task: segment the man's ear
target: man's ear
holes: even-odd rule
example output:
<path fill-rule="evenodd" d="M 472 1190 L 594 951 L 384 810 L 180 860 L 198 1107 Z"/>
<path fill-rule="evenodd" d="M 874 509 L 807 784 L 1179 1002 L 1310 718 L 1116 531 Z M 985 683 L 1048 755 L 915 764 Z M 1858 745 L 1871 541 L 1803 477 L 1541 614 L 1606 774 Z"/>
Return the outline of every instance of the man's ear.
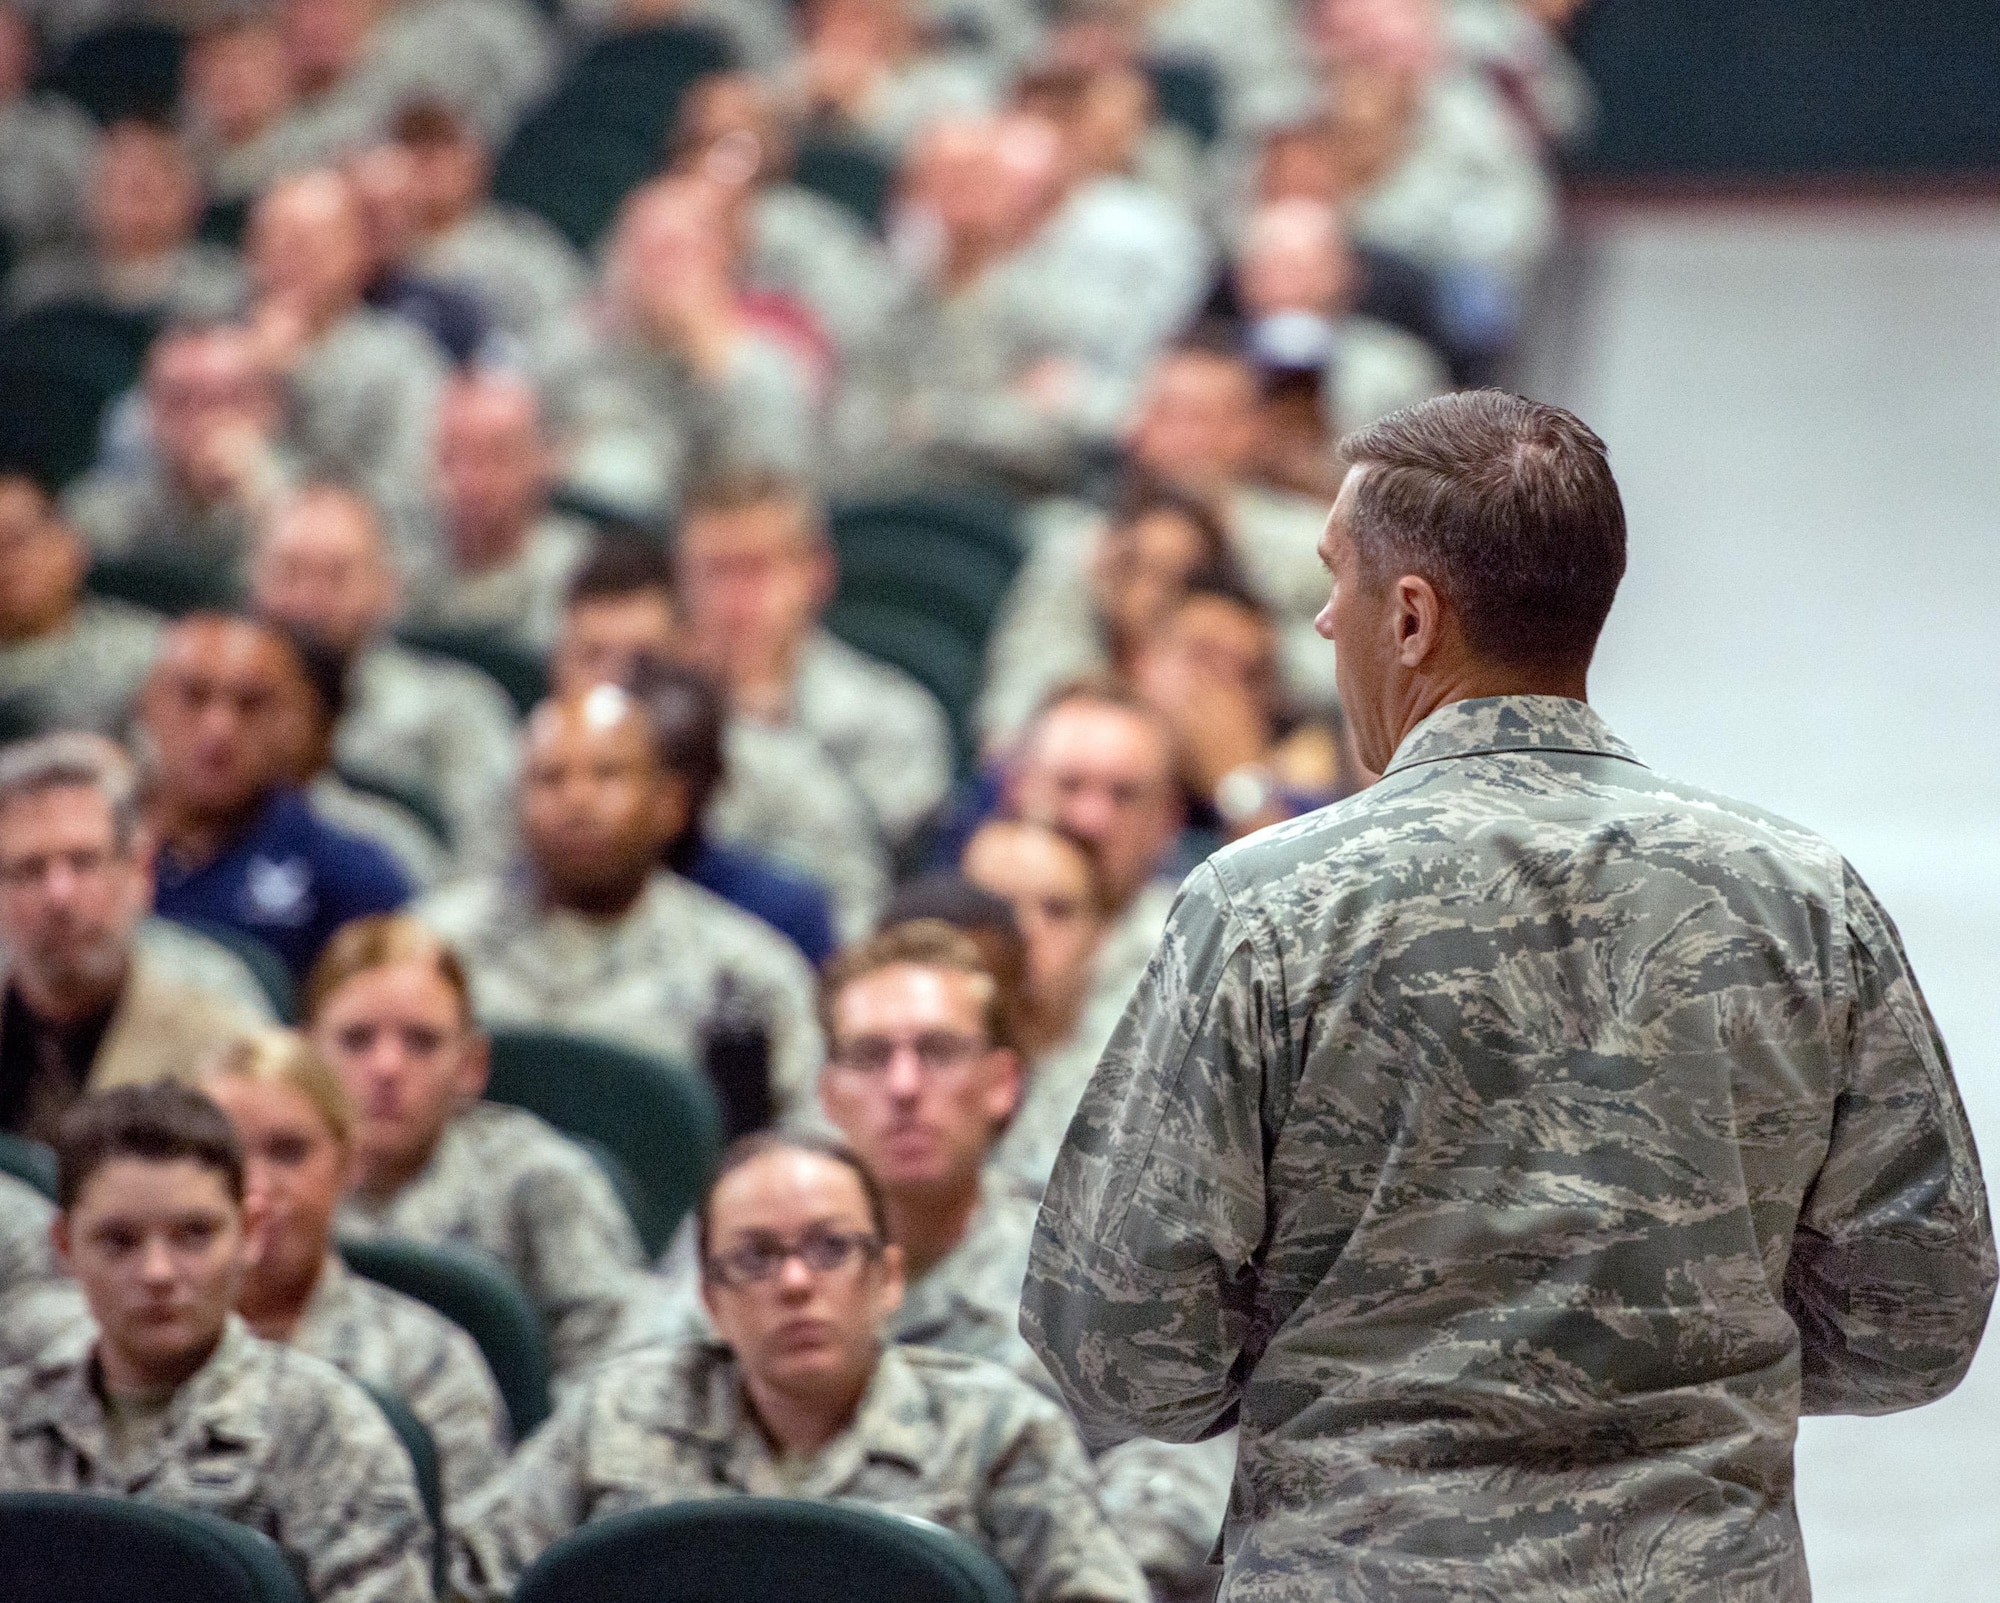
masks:
<path fill-rule="evenodd" d="M 75 1278 L 75 1271 L 71 1253 L 72 1240 L 67 1212 L 58 1211 L 50 1223 L 50 1242 L 58 1264 L 66 1275 Z"/>
<path fill-rule="evenodd" d="M 1396 580 L 1392 612 L 1397 663 L 1407 669 L 1421 668 L 1440 648 L 1445 628 L 1445 611 L 1441 598 L 1429 580 L 1419 575 L 1407 574 Z"/>
<path fill-rule="evenodd" d="M 994 1065 L 986 1095 L 986 1113 L 996 1127 L 1010 1120 L 1018 1110 L 1025 1093 L 1025 1079 L 1020 1055 L 1010 1049 L 999 1048 L 992 1051 L 988 1058 Z"/>
<path fill-rule="evenodd" d="M 458 1093 L 466 1104 L 478 1101 L 486 1088 L 490 1074 L 491 1054 L 489 1037 L 482 1031 L 474 1031 L 464 1046 L 457 1084 Z"/>
<path fill-rule="evenodd" d="M 882 1279 L 875 1299 L 878 1319 L 886 1321 L 902 1304 L 905 1288 L 904 1262 L 902 1248 L 893 1242 L 883 1245 L 879 1262 Z"/>

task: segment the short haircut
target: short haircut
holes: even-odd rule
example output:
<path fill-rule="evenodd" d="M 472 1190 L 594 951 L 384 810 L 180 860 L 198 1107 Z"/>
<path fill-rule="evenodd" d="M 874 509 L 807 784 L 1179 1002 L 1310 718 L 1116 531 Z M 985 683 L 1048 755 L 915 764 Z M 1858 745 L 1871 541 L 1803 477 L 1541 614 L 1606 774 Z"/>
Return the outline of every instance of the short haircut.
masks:
<path fill-rule="evenodd" d="M 390 135 L 397 144 L 420 149 L 458 146 L 470 140 L 470 130 L 464 117 L 446 102 L 432 97 L 417 97 L 403 103 L 390 124 Z"/>
<path fill-rule="evenodd" d="M 1626 566 L 1626 519 L 1602 439 L 1564 409 L 1499 391 L 1481 390 L 1442 396 L 1402 410 L 1341 440 L 1338 457 L 1347 467 L 1364 469 L 1354 493 L 1351 533 L 1365 581 L 1378 585 L 1407 572 L 1428 579 L 1456 615 L 1470 649 L 1483 660 L 1513 666 L 1576 666 L 1589 662 Z"/>
<path fill-rule="evenodd" d="M 1109 513 L 1109 526 L 1121 530 L 1147 517 L 1159 515 L 1177 518 L 1195 530 L 1203 547 L 1202 568 L 1233 569 L 1233 554 L 1228 531 L 1214 506 L 1206 500 L 1143 475 L 1134 475 L 1121 484 Z"/>
<path fill-rule="evenodd" d="M 823 970 L 818 989 L 818 1016 L 827 1041 L 835 1040 L 835 1012 L 840 997 L 848 987 L 871 975 L 893 967 L 910 966 L 948 970 L 973 976 L 982 982 L 981 1021 L 991 1045 L 1005 1047 L 1013 1045 L 1008 991 L 974 935 L 939 918 L 921 918 L 886 926 L 871 937 L 839 952 Z"/>
<path fill-rule="evenodd" d="M 122 854 L 131 851 L 140 823 L 139 787 L 133 764 L 121 749 L 104 737 L 78 731 L 60 731 L 0 748 L 0 819 L 15 802 L 58 789 L 90 789 L 104 799 L 110 811 L 115 847 Z"/>
<path fill-rule="evenodd" d="M 573 574 L 565 592 L 566 609 L 598 601 L 622 600 L 640 594 L 657 593 L 671 604 L 678 603 L 672 564 L 659 542 L 634 529 L 620 528 L 599 535 L 586 559 Z"/>
<path fill-rule="evenodd" d="M 805 481 L 770 468 L 753 468 L 712 476 L 697 482 L 684 501 L 681 514 L 682 528 L 695 517 L 725 515 L 773 504 L 792 504 L 800 510 L 806 536 L 815 540 L 823 538 L 823 523 L 817 499 Z"/>
<path fill-rule="evenodd" d="M 463 1020 L 469 1024 L 475 1019 L 466 967 L 453 948 L 412 915 L 399 913 L 371 915 L 345 923 L 326 945 L 308 975 L 301 1000 L 302 1017 L 308 1024 L 315 1023 L 332 995 L 354 977 L 380 968 L 411 963 L 428 966 L 455 993 Z"/>
<path fill-rule="evenodd" d="M 290 1029 L 270 1028 L 237 1038 L 210 1056 L 197 1070 L 197 1082 L 227 1079 L 288 1088 L 302 1095 L 320 1116 L 337 1144 L 344 1149 L 351 1145 L 355 1119 L 354 1106 L 343 1082 L 306 1036 Z"/>
<path fill-rule="evenodd" d="M 1102 706 L 1122 711 L 1153 728 L 1160 738 L 1170 778 L 1175 769 L 1178 751 L 1178 735 L 1161 712 L 1115 675 L 1103 671 L 1080 675 L 1055 686 L 1038 702 L 1025 724 L 1015 750 L 1022 755 L 1033 751 L 1041 729 L 1053 715 L 1071 705 Z"/>
<path fill-rule="evenodd" d="M 705 1270 L 709 1260 L 714 1197 L 725 1180 L 734 1172 L 771 1153 L 790 1151 L 814 1155 L 848 1168 L 855 1175 L 865 1198 L 873 1231 L 879 1241 L 886 1243 L 889 1235 L 885 1201 L 879 1184 L 854 1152 L 840 1141 L 808 1133 L 761 1131 L 742 1136 L 725 1148 L 696 1208 L 698 1256 Z"/>
<path fill-rule="evenodd" d="M 161 1164 L 187 1159 L 220 1175 L 232 1200 L 240 1204 L 244 1195 L 244 1162 L 241 1148 L 229 1119 L 211 1099 L 189 1086 L 170 1080 L 150 1084 L 120 1086 L 83 1098 L 62 1117 L 56 1137 L 57 1205 L 66 1212 L 74 1208 L 93 1176 L 107 1164 L 122 1157 Z"/>
<path fill-rule="evenodd" d="M 686 792 L 689 822 L 667 852 L 668 867 L 685 872 L 701 848 L 700 822 L 726 771 L 724 735 L 728 715 L 725 694 L 707 674 L 680 663 L 647 663 L 632 694 L 650 722 L 662 766 L 680 780 Z"/>
<path fill-rule="evenodd" d="M 1055 821 L 995 815 L 982 821 L 967 839 L 965 852 L 969 853 L 972 841 L 989 829 L 1022 831 L 1047 837 L 1058 842 L 1084 863 L 1092 908 L 1099 916 L 1109 916 L 1114 910 L 1112 894 L 1105 872 L 1101 853 L 1096 842 Z"/>

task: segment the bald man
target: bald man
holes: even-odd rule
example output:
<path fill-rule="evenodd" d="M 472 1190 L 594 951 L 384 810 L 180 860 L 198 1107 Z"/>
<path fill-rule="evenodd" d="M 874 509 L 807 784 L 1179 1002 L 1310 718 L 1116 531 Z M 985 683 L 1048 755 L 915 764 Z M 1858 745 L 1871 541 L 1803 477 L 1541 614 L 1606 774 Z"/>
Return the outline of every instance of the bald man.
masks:
<path fill-rule="evenodd" d="M 368 307 L 361 298 L 374 268 L 360 202 L 352 182 L 340 173 L 324 170 L 299 174 L 271 186 L 252 211 L 245 249 L 254 293 L 252 320 L 267 364 L 286 377 L 291 414 L 301 451 L 314 466 L 367 487 L 377 498 L 398 509 L 414 508 L 422 498 L 432 417 L 446 371 L 433 342 L 411 324 Z"/>
<path fill-rule="evenodd" d="M 388 636 L 388 624 L 400 609 L 401 589 L 380 518 L 368 500 L 348 489 L 316 483 L 279 502 L 261 531 L 249 570 L 253 610 L 319 645 L 345 662 L 347 702 L 334 735 L 335 760 L 341 767 L 419 790 L 435 800 L 448 826 L 454 860 L 468 869 L 490 867 L 507 853 L 517 719 L 498 685 L 471 667 L 400 647 Z"/>
<path fill-rule="evenodd" d="M 768 1041 L 772 1102 L 781 1118 L 808 1111 L 823 1048 L 813 1012 L 813 977 L 796 950 L 767 925 L 657 865 L 684 824 L 688 801 L 682 782 L 668 770 L 649 719 L 623 691 L 602 684 L 578 696 L 543 703 L 528 722 L 518 814 L 524 870 L 474 880 L 440 891 L 420 904 L 416 913 L 457 948 L 469 971 L 476 1009 L 486 1023 L 530 1023 L 587 1031 L 699 1063 L 720 1028 L 761 1030 Z"/>
<path fill-rule="evenodd" d="M 302 978 L 328 937 L 349 919 L 399 908 L 411 893 L 405 876 L 382 847 L 329 826 L 284 779 L 291 686 L 300 670 L 288 639 L 267 626 L 222 614 L 197 613 L 170 627 L 140 698 L 139 723 L 153 762 L 147 817 L 159 842 L 155 908 L 166 917 L 225 925 L 262 940 L 282 957 L 295 977 Z"/>
<path fill-rule="evenodd" d="M 589 525 L 549 506 L 559 464 L 534 389 L 518 376 L 498 371 L 474 371 L 454 380 L 443 394 L 436 423 L 428 513 L 410 574 L 410 614 L 426 623 L 491 632 L 527 650 L 546 655 L 560 632 L 566 586 L 591 549 Z"/>

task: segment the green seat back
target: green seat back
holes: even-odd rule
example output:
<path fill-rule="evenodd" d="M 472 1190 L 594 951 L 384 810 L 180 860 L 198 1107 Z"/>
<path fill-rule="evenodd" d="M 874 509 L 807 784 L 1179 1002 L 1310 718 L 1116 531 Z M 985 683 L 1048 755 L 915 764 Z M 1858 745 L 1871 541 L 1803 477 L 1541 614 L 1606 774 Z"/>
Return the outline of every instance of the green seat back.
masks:
<path fill-rule="evenodd" d="M 412 627 L 399 631 L 398 638 L 410 648 L 463 662 L 486 673 L 503 688 L 523 716 L 548 695 L 547 665 L 539 655 L 504 637 L 482 630 Z"/>
<path fill-rule="evenodd" d="M 105 127 L 123 119 L 170 120 L 179 99 L 185 40 L 177 29 L 153 22 L 116 23 L 85 34 L 65 49 L 46 78 L 48 86 L 80 104 Z"/>
<path fill-rule="evenodd" d="M 92 592 L 174 617 L 205 610 L 232 610 L 242 603 L 242 587 L 232 562 L 169 551 L 149 550 L 96 558 L 85 581 Z"/>
<path fill-rule="evenodd" d="M 441 1468 L 434 1438 L 403 1397 L 396 1393 L 365 1382 L 356 1381 L 378 1407 L 409 1456 L 418 1490 L 433 1533 L 433 1590 L 443 1597 L 446 1545 Z"/>
<path fill-rule="evenodd" d="M 632 1511 L 586 1525 L 548 1550 L 522 1578 L 514 1603 L 678 1603 L 872 1603 L 1015 1603 L 1017 1595 L 1007 1576 L 988 1554 L 941 1526 L 859 1505 L 756 1498 L 728 1498 Z"/>
<path fill-rule="evenodd" d="M 305 1591 L 277 1546 L 260 1532 L 209 1514 L 131 1499 L 64 1492 L 0 1492 L 0 1599 L 79 1603 L 128 1603 L 139 1597 L 150 1603 L 306 1603 Z"/>
<path fill-rule="evenodd" d="M 448 848 L 453 844 L 450 823 L 437 797 L 426 787 L 403 780 L 336 763 L 334 772 L 339 779 L 353 789 L 392 803 L 417 821 L 431 838 L 441 846 Z"/>
<path fill-rule="evenodd" d="M 526 1109 L 582 1142 L 609 1149 L 636 1188 L 634 1225 L 649 1257 L 656 1257 L 699 1198 L 721 1149 L 722 1117 L 707 1077 L 680 1063 L 600 1039 L 553 1030 L 503 1027 L 491 1031 L 492 1065 L 486 1096 L 491 1100 Z"/>
<path fill-rule="evenodd" d="M 153 318 L 83 304 L 57 303 L 34 308 L 0 326 L 0 430 L 12 451 L 25 451 L 59 482 L 67 482 L 89 468 L 98 455 L 98 432 L 104 410 L 137 382 L 145 350 L 158 326 Z"/>
<path fill-rule="evenodd" d="M 1204 149 L 1213 145 L 1222 133 L 1222 92 L 1219 74 L 1211 61 L 1196 57 L 1160 58 L 1146 65 L 1160 118 L 1182 126 Z"/>
<path fill-rule="evenodd" d="M 0 1131 L 0 1174 L 6 1174 L 31 1187 L 53 1202 L 57 1192 L 57 1164 L 55 1152 L 44 1144 L 10 1132 Z"/>
<path fill-rule="evenodd" d="M 940 625 L 929 610 L 904 600 L 877 600 L 842 596 L 829 609 L 824 620 L 832 633 L 858 650 L 900 668 L 911 675 L 937 698 L 952 722 L 956 762 L 961 776 L 970 771 L 974 748 L 973 714 L 984 676 L 984 650 L 969 643 L 961 632 Z"/>
<path fill-rule="evenodd" d="M 295 1024 L 298 1020 L 296 987 L 289 969 L 280 955 L 265 942 L 233 926 L 203 919 L 183 918 L 172 921 L 205 937 L 226 948 L 244 963 L 264 993 L 276 1018 L 285 1024 Z"/>
<path fill-rule="evenodd" d="M 699 25 L 671 24 L 610 34 L 585 52 L 547 101 L 519 127 L 495 167 L 494 197 L 539 213 L 580 249 L 589 250 L 608 227 L 625 195 L 659 171 L 665 143 L 686 89 L 699 78 L 731 67 L 731 51 L 719 32 Z"/>
<path fill-rule="evenodd" d="M 463 1248 L 383 1237 L 367 1240 L 343 1239 L 338 1247 L 351 1270 L 429 1305 L 468 1331 L 488 1363 L 506 1405 L 514 1438 L 523 1439 L 545 1419 L 549 1410 L 549 1370 L 546 1335 L 538 1315 L 513 1277 L 491 1259 Z"/>
<path fill-rule="evenodd" d="M 792 177 L 797 185 L 845 208 L 877 234 L 884 232 L 886 214 L 896 178 L 894 167 L 870 147 L 856 141 L 828 136 L 807 136 L 798 145 Z"/>

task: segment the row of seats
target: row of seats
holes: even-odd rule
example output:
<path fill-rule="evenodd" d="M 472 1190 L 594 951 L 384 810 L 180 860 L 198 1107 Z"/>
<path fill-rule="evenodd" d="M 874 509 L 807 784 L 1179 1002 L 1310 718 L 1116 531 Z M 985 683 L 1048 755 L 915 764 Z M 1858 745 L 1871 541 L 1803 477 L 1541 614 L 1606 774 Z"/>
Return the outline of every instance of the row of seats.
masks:
<path fill-rule="evenodd" d="M 527 1573 L 514 1597 L 521 1603 L 727 1603 L 853 1603 L 894 1597 L 898 1603 L 1014 1603 L 1015 1591 L 995 1561 L 955 1534 L 925 1522 L 853 1505 L 747 1498 L 638 1510 L 594 1523 L 553 1546 Z M 304 1593 L 274 1543 L 252 1528 L 206 1514 L 133 1500 L 61 1493 L 0 1493 L 0 1603 L 128 1603 L 140 1587 L 153 1603 L 305 1603 Z"/>

